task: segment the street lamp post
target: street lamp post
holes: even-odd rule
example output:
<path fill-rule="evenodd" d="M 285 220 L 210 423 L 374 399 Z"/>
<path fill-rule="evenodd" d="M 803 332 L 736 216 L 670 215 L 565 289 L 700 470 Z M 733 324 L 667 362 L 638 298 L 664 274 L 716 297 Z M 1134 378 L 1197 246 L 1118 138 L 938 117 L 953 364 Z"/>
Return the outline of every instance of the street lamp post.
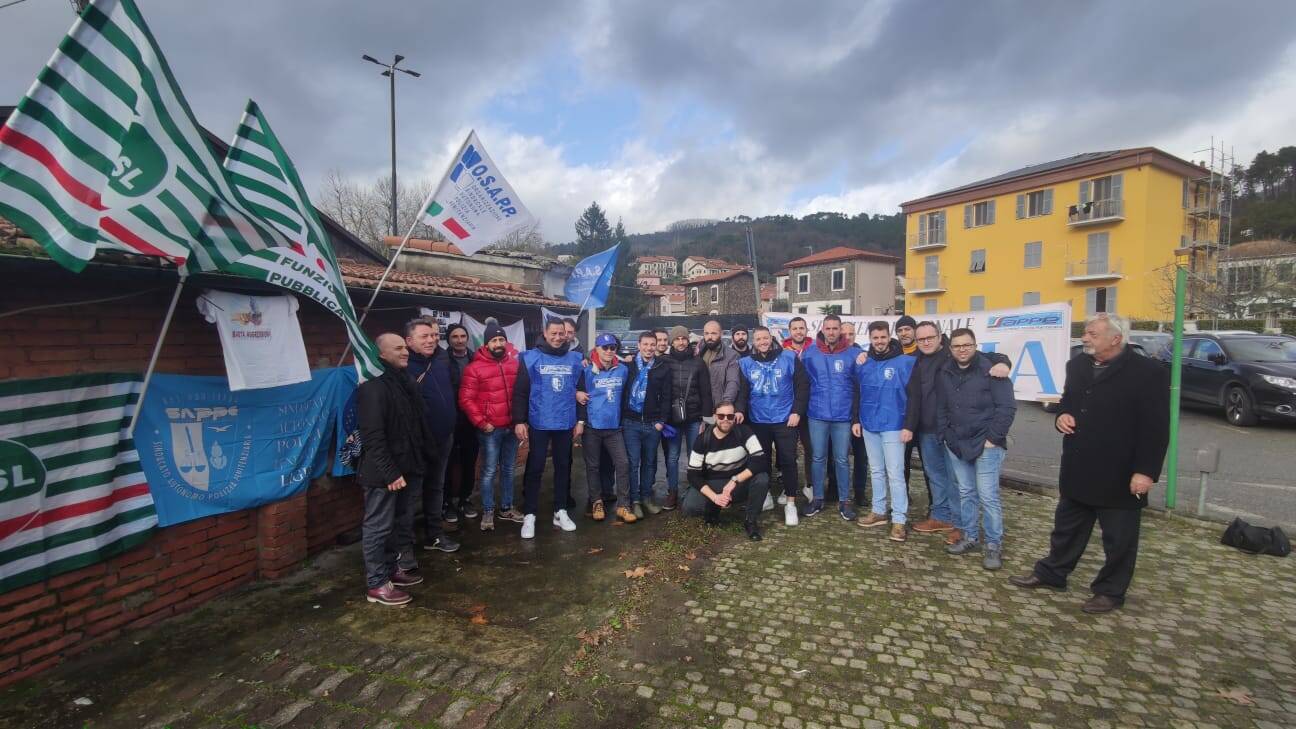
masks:
<path fill-rule="evenodd" d="M 381 75 L 390 78 L 390 117 L 391 163 L 390 220 L 392 236 L 399 236 L 397 216 L 397 188 L 396 151 L 395 72 L 400 71 L 416 78 L 420 77 L 420 73 L 397 66 L 405 57 L 396 53 L 392 64 L 385 64 L 368 55 L 362 55 L 362 59 L 385 68 Z"/>

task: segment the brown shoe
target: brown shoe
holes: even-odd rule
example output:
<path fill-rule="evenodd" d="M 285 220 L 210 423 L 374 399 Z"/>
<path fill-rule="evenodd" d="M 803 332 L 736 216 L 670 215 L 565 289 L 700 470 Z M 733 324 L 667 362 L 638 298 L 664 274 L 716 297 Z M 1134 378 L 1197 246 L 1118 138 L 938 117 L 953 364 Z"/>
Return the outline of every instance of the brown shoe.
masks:
<path fill-rule="evenodd" d="M 602 522 L 606 516 L 603 500 L 597 500 L 593 502 L 591 518 L 595 521 Z"/>
<path fill-rule="evenodd" d="M 947 532 L 954 527 L 952 524 L 931 518 L 928 518 L 913 525 L 913 531 L 921 533 L 932 533 Z"/>
<path fill-rule="evenodd" d="M 624 506 L 618 506 L 615 511 L 616 516 L 619 521 L 626 523 L 635 523 L 638 519 L 630 509 Z"/>
<path fill-rule="evenodd" d="M 889 523 L 889 518 L 885 515 L 870 512 L 867 516 L 857 520 L 858 525 L 865 528 L 879 526 Z"/>
<path fill-rule="evenodd" d="M 661 507 L 662 509 L 667 511 L 674 510 L 678 507 L 678 498 L 676 493 L 668 493 L 664 502 Z"/>
<path fill-rule="evenodd" d="M 900 542 L 905 542 L 907 539 L 907 528 L 905 524 L 893 524 L 890 531 L 889 538 L 891 541 Z"/>
<path fill-rule="evenodd" d="M 368 602 L 391 606 L 400 606 L 408 603 L 413 599 L 410 595 L 396 587 L 390 581 L 379 587 L 367 590 L 366 597 Z"/>
<path fill-rule="evenodd" d="M 1081 608 L 1083 612 L 1091 614 L 1101 614 L 1111 612 L 1121 607 L 1124 603 L 1115 598 L 1105 595 L 1095 595 L 1083 603 Z"/>
<path fill-rule="evenodd" d="M 946 545 L 954 545 L 963 540 L 963 534 L 960 529 L 952 527 L 946 534 L 944 541 Z"/>

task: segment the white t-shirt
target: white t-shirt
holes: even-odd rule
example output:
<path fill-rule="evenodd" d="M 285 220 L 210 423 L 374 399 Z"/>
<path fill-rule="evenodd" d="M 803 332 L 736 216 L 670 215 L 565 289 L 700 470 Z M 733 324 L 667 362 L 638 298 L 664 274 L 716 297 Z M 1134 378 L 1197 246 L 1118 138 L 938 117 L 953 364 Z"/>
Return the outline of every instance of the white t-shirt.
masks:
<path fill-rule="evenodd" d="M 216 324 L 219 331 L 230 390 L 259 389 L 302 382 L 312 379 L 299 322 L 297 318 L 298 300 L 290 295 L 262 296 L 207 290 L 197 300 L 198 309 L 208 321 Z"/>

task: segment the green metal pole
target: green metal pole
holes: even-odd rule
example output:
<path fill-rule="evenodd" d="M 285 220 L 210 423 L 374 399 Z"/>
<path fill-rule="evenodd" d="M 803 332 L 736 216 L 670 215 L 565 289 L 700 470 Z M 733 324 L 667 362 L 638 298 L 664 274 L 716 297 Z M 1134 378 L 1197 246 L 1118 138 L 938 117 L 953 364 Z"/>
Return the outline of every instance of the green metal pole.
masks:
<path fill-rule="evenodd" d="M 1187 285 L 1187 271 L 1182 267 L 1176 267 L 1175 286 L 1175 311 L 1171 367 L 1169 445 L 1167 457 L 1168 465 L 1166 496 L 1166 509 L 1172 511 L 1176 506 L 1177 494 L 1180 409 L 1185 292 Z"/>

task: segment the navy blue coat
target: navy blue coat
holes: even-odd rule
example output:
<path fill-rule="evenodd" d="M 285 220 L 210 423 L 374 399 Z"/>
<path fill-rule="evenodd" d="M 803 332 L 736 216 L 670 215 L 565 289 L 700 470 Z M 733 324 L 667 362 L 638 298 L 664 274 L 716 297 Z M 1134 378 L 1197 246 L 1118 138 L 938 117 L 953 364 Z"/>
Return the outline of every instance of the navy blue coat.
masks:
<path fill-rule="evenodd" d="M 977 351 L 967 369 L 961 368 L 952 356 L 937 371 L 937 431 L 948 448 L 962 461 L 971 462 L 981 456 L 987 440 L 1000 448 L 1007 448 L 1007 436 L 1015 416 L 1016 406 L 1012 382 L 1008 379 L 991 377 L 989 371 L 994 363 L 982 353 Z"/>
<path fill-rule="evenodd" d="M 458 416 L 457 391 L 451 369 L 452 365 L 448 351 L 438 348 L 431 358 L 410 351 L 407 373 L 416 383 L 422 396 L 424 420 L 431 435 L 441 438 L 447 436 L 454 430 Z"/>

